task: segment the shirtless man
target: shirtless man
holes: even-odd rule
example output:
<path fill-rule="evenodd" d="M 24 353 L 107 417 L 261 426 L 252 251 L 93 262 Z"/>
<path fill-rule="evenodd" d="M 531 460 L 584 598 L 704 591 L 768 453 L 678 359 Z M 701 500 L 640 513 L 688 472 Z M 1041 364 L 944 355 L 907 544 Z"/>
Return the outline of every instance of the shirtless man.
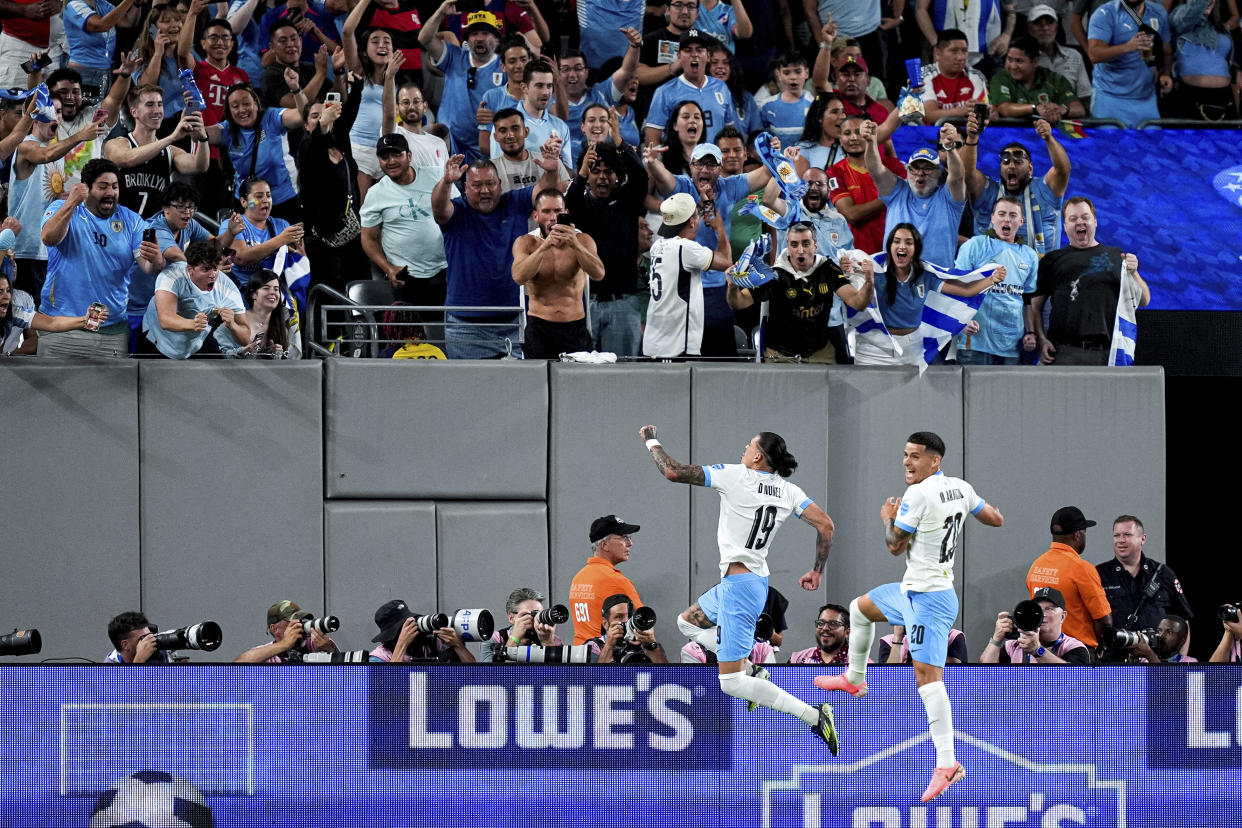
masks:
<path fill-rule="evenodd" d="M 534 217 L 539 227 L 514 242 L 512 276 L 517 284 L 526 286 L 529 302 L 524 350 L 527 359 L 556 359 L 561 353 L 592 350 L 592 339 L 586 323 L 584 305 L 585 276 L 597 282 L 604 277 L 604 267 L 591 237 L 560 221 L 567 217 L 563 196 L 558 190 L 549 188 L 542 191 L 536 196 Z"/>

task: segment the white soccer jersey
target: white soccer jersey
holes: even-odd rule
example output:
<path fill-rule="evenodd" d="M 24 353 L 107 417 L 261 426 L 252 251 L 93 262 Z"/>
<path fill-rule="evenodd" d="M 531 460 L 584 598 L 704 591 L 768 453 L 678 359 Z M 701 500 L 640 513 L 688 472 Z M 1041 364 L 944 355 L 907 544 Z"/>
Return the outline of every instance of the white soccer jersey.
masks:
<path fill-rule="evenodd" d="M 796 484 L 773 473 L 752 470 L 741 464 L 719 465 L 704 466 L 705 485 L 717 491 L 721 500 L 718 527 L 718 544 L 721 556 L 721 577 L 726 574 L 729 564 L 735 561 L 743 563 L 754 574 L 764 577 L 769 575 L 766 558 L 778 528 L 791 513 L 798 517 L 812 502 Z"/>
<path fill-rule="evenodd" d="M 903 591 L 928 592 L 953 588 L 952 569 L 963 526 L 968 516 L 977 514 L 987 504 L 965 480 L 937 473 L 909 487 L 903 497 L 895 522 L 896 526 L 913 534 L 907 554 L 907 567 L 901 586 Z"/>
<path fill-rule="evenodd" d="M 647 322 L 643 337 L 642 350 L 644 355 L 654 357 L 669 357 L 700 354 L 704 323 L 704 305 L 701 273 L 711 266 L 713 251 L 691 240 L 676 237 L 655 239 L 651 249 L 650 286 L 651 299 L 647 312 Z"/>

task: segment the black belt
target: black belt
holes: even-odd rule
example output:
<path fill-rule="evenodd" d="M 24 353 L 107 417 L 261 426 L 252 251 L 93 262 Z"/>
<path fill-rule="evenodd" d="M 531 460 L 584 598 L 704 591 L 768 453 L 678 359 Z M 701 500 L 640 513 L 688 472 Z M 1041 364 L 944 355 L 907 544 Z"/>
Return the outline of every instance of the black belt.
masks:
<path fill-rule="evenodd" d="M 1084 350 L 1102 351 L 1111 349 L 1111 342 L 1102 342 L 1098 340 L 1076 340 L 1074 341 L 1067 341 L 1058 343 L 1054 343 L 1054 346 L 1066 346 L 1078 348 Z"/>
<path fill-rule="evenodd" d="M 598 302 L 603 302 L 614 301 L 628 298 L 636 294 L 633 292 L 628 292 L 626 293 L 593 293 L 592 298 Z"/>

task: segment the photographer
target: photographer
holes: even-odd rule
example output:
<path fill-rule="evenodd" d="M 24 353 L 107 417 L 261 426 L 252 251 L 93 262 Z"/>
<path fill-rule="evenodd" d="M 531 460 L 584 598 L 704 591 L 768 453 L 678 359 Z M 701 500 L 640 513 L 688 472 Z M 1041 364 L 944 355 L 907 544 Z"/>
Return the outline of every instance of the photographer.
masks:
<path fill-rule="evenodd" d="M 108 625 L 108 636 L 115 648 L 104 659 L 105 663 L 117 664 L 172 663 L 167 652 L 157 649 L 154 632 L 150 627 L 150 622 L 142 612 L 123 612 L 112 619 Z"/>
<path fill-rule="evenodd" d="M 476 659 L 466 646 L 457 630 L 450 626 L 431 629 L 420 629 L 420 619 L 425 623 L 435 616 L 422 616 L 411 611 L 405 601 L 395 599 L 385 603 L 376 610 L 374 619 L 380 631 L 372 640 L 380 645 L 370 652 L 369 661 L 373 663 L 399 663 L 415 661 L 436 661 L 444 663 L 474 663 Z"/>
<path fill-rule="evenodd" d="M 1132 633 L 1138 639 L 1128 647 L 1128 661 L 1138 663 L 1194 663 L 1198 660 L 1180 652 L 1189 636 L 1189 625 L 1186 619 L 1180 616 L 1170 614 L 1160 619 L 1158 626 L 1153 630 L 1149 629 Z"/>
<path fill-rule="evenodd" d="M 510 593 L 506 603 L 506 609 L 510 626 L 504 629 L 496 630 L 489 641 L 482 648 L 480 662 L 504 661 L 506 648 L 526 645 L 559 646 L 564 643 L 556 632 L 556 624 L 542 624 L 538 617 L 544 610 L 544 596 L 532 588 L 519 588 Z"/>
<path fill-rule="evenodd" d="M 1042 610 L 1042 619 L 1036 629 L 1020 630 L 1013 616 L 1021 623 L 1025 621 L 1021 611 L 1026 601 L 1019 604 L 1012 615 L 1007 612 L 999 613 L 993 635 L 980 657 L 980 662 L 987 664 L 1071 664 L 1086 665 L 1091 663 L 1091 651 L 1083 642 L 1062 632 L 1062 625 L 1066 615 L 1065 600 L 1058 589 L 1046 587 L 1036 590 L 1033 600 Z"/>
<path fill-rule="evenodd" d="M 628 654 L 640 652 L 653 663 L 668 664 L 667 656 L 662 646 L 656 641 L 653 629 L 642 630 L 635 628 L 631 630 L 630 618 L 634 613 L 634 605 L 631 599 L 623 594 L 614 594 L 604 600 L 601 611 L 603 618 L 602 635 L 586 642 L 597 656 L 596 664 L 625 663 Z"/>
<path fill-rule="evenodd" d="M 1237 604 L 1225 604 L 1218 608 L 1217 613 L 1222 622 L 1224 629 L 1222 639 L 1208 661 L 1214 663 L 1237 663 L 1242 662 L 1242 617 Z"/>
<path fill-rule="evenodd" d="M 302 622 L 314 618 L 313 614 L 302 610 L 294 601 L 282 600 L 272 605 L 267 612 L 267 628 L 274 641 L 249 649 L 238 656 L 234 663 L 266 663 L 275 664 L 300 662 L 303 655 L 312 652 L 337 652 L 336 644 L 330 637 L 316 629 L 311 629 L 308 636 L 305 631 Z"/>

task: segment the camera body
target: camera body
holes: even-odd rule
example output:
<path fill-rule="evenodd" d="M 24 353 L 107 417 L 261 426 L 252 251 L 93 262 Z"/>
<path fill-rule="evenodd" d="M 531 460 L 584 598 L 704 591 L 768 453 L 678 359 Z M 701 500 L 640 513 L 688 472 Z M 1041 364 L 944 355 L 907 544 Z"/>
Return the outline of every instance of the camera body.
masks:
<path fill-rule="evenodd" d="M 633 643 L 637 632 L 650 630 L 654 628 L 657 618 L 655 611 L 651 607 L 646 606 L 636 608 L 633 613 L 626 622 L 624 640 L 628 645 Z"/>
<path fill-rule="evenodd" d="M 557 604 L 539 611 L 532 610 L 529 614 L 534 618 L 536 623 L 548 626 L 554 626 L 567 622 L 569 618 L 569 610 L 563 605 Z M 523 638 L 523 643 L 530 645 L 538 644 L 538 634 L 533 624 L 526 632 Z"/>
<path fill-rule="evenodd" d="M 1238 623 L 1242 618 L 1242 613 L 1239 608 L 1238 604 L 1230 603 L 1226 603 L 1219 606 L 1217 610 L 1217 616 L 1220 620 L 1234 623 Z"/>

